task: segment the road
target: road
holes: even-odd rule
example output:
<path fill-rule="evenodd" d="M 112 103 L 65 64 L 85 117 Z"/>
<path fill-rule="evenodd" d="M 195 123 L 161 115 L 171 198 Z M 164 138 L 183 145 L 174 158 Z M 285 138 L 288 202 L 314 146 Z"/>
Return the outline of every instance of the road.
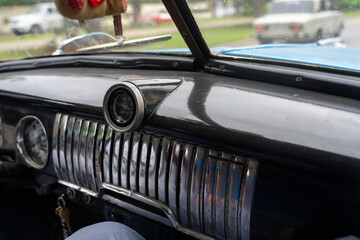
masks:
<path fill-rule="evenodd" d="M 359 33 L 360 27 L 360 17 L 357 17 L 359 16 L 348 19 L 345 23 L 345 27 L 343 31 L 342 36 L 344 44 L 348 47 L 353 47 L 360 48 L 360 31 Z"/>

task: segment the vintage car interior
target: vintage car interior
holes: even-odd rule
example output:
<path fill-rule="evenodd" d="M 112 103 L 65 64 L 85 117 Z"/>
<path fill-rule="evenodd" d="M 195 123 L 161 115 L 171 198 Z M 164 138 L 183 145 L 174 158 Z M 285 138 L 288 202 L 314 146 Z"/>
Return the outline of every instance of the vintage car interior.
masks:
<path fill-rule="evenodd" d="M 342 239 L 360 237 L 360 163 L 360 97 L 359 71 L 339 68 L 250 57 L 222 56 L 211 53 L 185 1 L 162 0 L 192 54 L 176 54 L 169 52 L 116 52 L 64 54 L 19 60 L 0 63 L 0 133 L 1 239 L 63 239 L 64 226 L 74 231 L 97 222 L 115 221 L 126 224 L 147 239 Z M 60 218 L 54 213 L 57 207 L 67 208 L 70 213 L 69 217 Z"/>

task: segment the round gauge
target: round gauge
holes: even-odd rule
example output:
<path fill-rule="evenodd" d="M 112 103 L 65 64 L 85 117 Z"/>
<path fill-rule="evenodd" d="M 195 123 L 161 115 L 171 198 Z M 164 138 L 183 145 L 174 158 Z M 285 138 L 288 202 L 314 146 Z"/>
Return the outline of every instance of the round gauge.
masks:
<path fill-rule="evenodd" d="M 131 121 L 134 117 L 136 111 L 135 108 L 135 102 L 130 92 L 127 91 L 123 89 L 119 89 L 114 95 L 115 97 L 112 104 L 115 121 L 122 125 L 125 125 Z"/>
<path fill-rule="evenodd" d="M 21 119 L 17 126 L 16 135 L 17 146 L 21 154 L 29 165 L 35 168 L 41 168 L 45 167 L 48 159 L 49 149 L 49 145 L 45 127 L 42 123 L 37 117 L 33 116 L 28 116 L 22 119 Z"/>
<path fill-rule="evenodd" d="M 133 84 L 129 82 L 123 82 L 110 88 L 106 94 L 104 100 L 104 114 L 107 121 L 113 129 L 122 132 L 126 132 L 134 130 L 141 124 L 142 119 L 144 115 L 144 102 L 142 94 L 138 88 Z"/>

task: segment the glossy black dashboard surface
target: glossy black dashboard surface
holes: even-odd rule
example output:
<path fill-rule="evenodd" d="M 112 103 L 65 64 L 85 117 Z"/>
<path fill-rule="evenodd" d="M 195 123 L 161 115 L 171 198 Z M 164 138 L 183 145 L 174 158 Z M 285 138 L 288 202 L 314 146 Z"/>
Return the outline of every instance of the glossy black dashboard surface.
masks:
<path fill-rule="evenodd" d="M 356 228 L 360 197 L 358 191 L 360 182 L 357 176 L 360 169 L 360 110 L 358 100 L 307 90 L 238 78 L 227 77 L 201 72 L 156 70 L 73 67 L 56 67 L 31 70 L 8 71 L 0 74 L 0 112 L 3 117 L 4 129 L 5 149 L 16 151 L 16 144 L 14 138 L 16 125 L 21 118 L 27 115 L 35 115 L 43 121 L 49 135 L 51 137 L 56 114 L 61 113 L 105 123 L 102 106 L 105 93 L 112 86 L 122 81 L 132 81 L 146 97 L 148 111 L 139 131 L 144 134 L 150 134 L 186 142 L 190 144 L 241 155 L 259 161 L 259 168 L 251 221 L 251 236 L 258 239 L 301 239 L 314 233 L 327 239 L 358 233 Z M 47 167 L 42 171 L 56 181 L 51 160 Z M 336 231 L 334 226 L 340 226 L 342 230 Z"/>

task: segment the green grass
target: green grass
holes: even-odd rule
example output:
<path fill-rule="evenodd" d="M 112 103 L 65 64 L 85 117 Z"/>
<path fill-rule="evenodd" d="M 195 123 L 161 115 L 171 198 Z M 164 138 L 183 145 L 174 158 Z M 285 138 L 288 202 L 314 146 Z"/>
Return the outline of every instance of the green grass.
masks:
<path fill-rule="evenodd" d="M 241 40 L 246 39 L 252 36 L 252 28 L 250 24 L 244 25 L 236 25 L 228 27 L 224 27 L 216 28 L 206 29 L 202 31 L 204 37 L 209 47 L 212 47 L 221 44 L 228 43 Z M 176 33 L 177 34 L 172 34 L 172 38 L 171 40 L 159 43 L 155 43 L 135 48 L 126 48 L 127 51 L 130 50 L 144 51 L 149 50 L 170 49 L 183 48 L 187 48 L 187 46 L 180 34 Z"/>
<path fill-rule="evenodd" d="M 42 48 L 34 49 L 33 49 L 25 51 L 25 50 L 12 51 L 4 52 L 0 52 L 0 61 L 9 60 L 13 60 L 26 58 L 31 57 L 39 56 L 43 55 L 43 53 L 45 49 L 45 47 Z"/>
<path fill-rule="evenodd" d="M 0 36 L 0 42 L 11 42 L 18 41 L 35 40 L 40 39 L 49 38 L 49 39 L 55 36 L 55 34 L 53 33 L 46 33 L 44 34 L 35 34 L 37 35 L 30 34 L 18 36 L 12 36 L 14 35 L 6 36 Z"/>
<path fill-rule="evenodd" d="M 347 18 L 351 17 L 358 16 L 360 15 L 360 9 L 358 9 L 351 11 L 347 11 L 343 12 L 344 16 Z"/>

